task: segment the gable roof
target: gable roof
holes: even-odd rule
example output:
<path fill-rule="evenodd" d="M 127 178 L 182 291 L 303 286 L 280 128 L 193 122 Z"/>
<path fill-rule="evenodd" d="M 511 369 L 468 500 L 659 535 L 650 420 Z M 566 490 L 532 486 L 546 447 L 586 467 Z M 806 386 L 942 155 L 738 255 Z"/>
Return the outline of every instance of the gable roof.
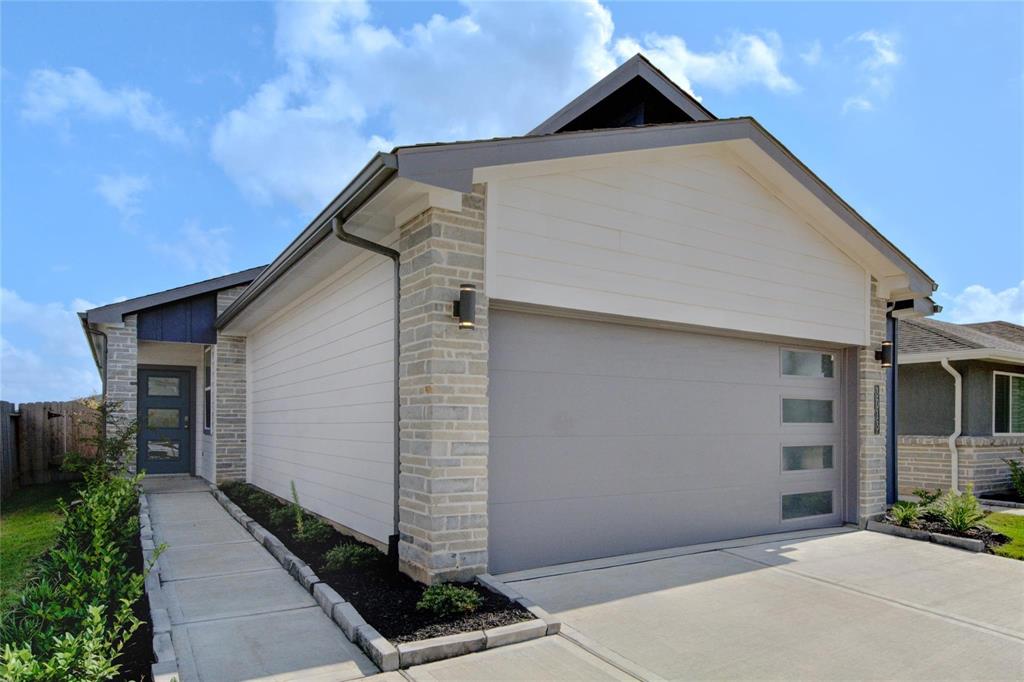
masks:
<path fill-rule="evenodd" d="M 146 309 L 203 294 L 250 283 L 264 270 L 266 266 L 261 266 L 151 294 L 95 308 L 79 313 L 83 321 L 89 323 L 120 323 L 124 316 Z"/>
<path fill-rule="evenodd" d="M 986 359 L 1005 362 L 1024 363 L 1024 328 L 1007 322 L 999 321 L 961 325 L 932 319 L 900 320 L 898 357 L 901 365 L 924 362 L 937 362 L 943 358 L 951 360 Z"/>
<path fill-rule="evenodd" d="M 640 54 L 636 54 L 528 133 L 528 135 L 541 135 L 562 132 L 568 129 L 577 130 L 593 127 L 616 127 L 612 125 L 572 126 L 600 105 L 614 96 L 616 92 L 640 82 L 677 109 L 685 117 L 668 120 L 664 116 L 654 122 L 704 121 L 715 120 L 715 116 L 695 98 L 683 90 Z"/>

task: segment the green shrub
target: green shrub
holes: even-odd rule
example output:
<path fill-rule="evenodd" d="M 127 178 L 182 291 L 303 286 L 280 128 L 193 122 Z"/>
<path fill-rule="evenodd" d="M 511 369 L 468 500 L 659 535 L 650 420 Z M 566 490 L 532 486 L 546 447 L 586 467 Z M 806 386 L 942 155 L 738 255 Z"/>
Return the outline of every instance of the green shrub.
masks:
<path fill-rule="evenodd" d="M 129 559 L 139 530 L 138 507 L 138 484 L 142 476 L 129 477 L 123 467 L 133 440 L 123 436 L 134 433 L 134 423 L 113 430 L 108 437 L 106 429 L 111 408 L 108 404 L 101 410 L 96 439 L 99 443 L 96 456 L 72 458 L 72 465 L 84 474 L 84 484 L 77 488 L 80 498 L 70 504 L 60 503 L 64 518 L 53 549 L 39 561 L 34 581 L 21 593 L 18 603 L 0 619 L 0 639 L 5 643 L 0 658 L 0 680 L 103 680 L 118 676 L 120 653 L 142 623 L 133 614 L 133 606 L 142 596 L 145 571 L 136 574 Z"/>
<path fill-rule="evenodd" d="M 482 597 L 474 590 L 464 586 L 449 583 L 433 585 L 427 588 L 415 607 L 419 610 L 427 610 L 441 617 L 471 613 L 477 610 L 482 603 Z"/>
<path fill-rule="evenodd" d="M 934 493 L 922 488 L 917 488 L 912 491 L 912 494 L 919 498 L 921 507 L 927 507 L 933 504 L 941 497 L 942 493 L 941 489 L 937 488 Z"/>
<path fill-rule="evenodd" d="M 309 543 L 320 544 L 330 541 L 333 536 L 334 532 L 333 528 L 328 524 L 313 515 L 303 513 L 301 526 L 297 528 L 294 534 L 295 538 L 301 541 Z"/>
<path fill-rule="evenodd" d="M 282 506 L 271 510 L 269 516 L 272 525 L 277 527 L 290 529 L 294 527 L 294 516 L 290 506 Z"/>
<path fill-rule="evenodd" d="M 950 529 L 959 532 L 964 532 L 973 527 L 984 518 L 984 512 L 973 492 L 973 486 L 969 485 L 963 493 L 958 494 L 951 490 L 946 493 L 938 502 L 936 511 L 942 520 Z"/>
<path fill-rule="evenodd" d="M 1024 499 L 1024 463 L 1006 458 L 1002 460 L 1010 467 L 1011 483 L 1018 497 Z M 1024 448 L 1021 448 L 1022 454 L 1024 454 Z"/>
<path fill-rule="evenodd" d="M 894 522 L 898 525 L 908 527 L 914 524 L 919 519 L 920 513 L 920 507 L 915 503 L 911 502 L 899 501 L 894 504 L 890 510 L 890 514 Z"/>
<path fill-rule="evenodd" d="M 337 545 L 324 554 L 324 567 L 329 570 L 338 570 L 348 567 L 357 567 L 369 565 L 377 560 L 380 554 L 376 549 L 368 545 L 346 542 Z"/>

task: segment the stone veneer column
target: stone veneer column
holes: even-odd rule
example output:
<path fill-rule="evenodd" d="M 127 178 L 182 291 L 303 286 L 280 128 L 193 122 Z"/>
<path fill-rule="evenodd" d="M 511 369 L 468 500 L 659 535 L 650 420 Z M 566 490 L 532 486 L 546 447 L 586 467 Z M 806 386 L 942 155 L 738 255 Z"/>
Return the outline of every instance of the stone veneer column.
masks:
<path fill-rule="evenodd" d="M 247 398 L 246 375 L 246 338 L 227 335 L 217 331 L 217 343 L 214 350 L 213 377 L 214 409 L 213 426 L 215 461 L 215 477 L 217 483 L 229 480 L 246 480 L 246 413 Z M 241 286 L 217 292 L 217 313 L 218 317 L 241 293 L 246 287 Z"/>
<path fill-rule="evenodd" d="M 104 399 L 117 405 L 112 412 L 113 423 L 108 426 L 108 435 L 138 418 L 137 406 L 138 390 L 138 360 L 137 315 L 126 315 L 121 324 L 102 324 L 99 329 L 106 334 L 107 342 Z M 132 443 L 126 464 L 131 473 L 137 472 L 136 444 Z"/>
<path fill-rule="evenodd" d="M 425 583 L 469 579 L 487 569 L 488 341 L 488 305 L 484 285 L 484 231 L 485 187 L 480 185 L 464 196 L 461 212 L 431 208 L 403 225 L 400 236 L 401 267 L 400 400 L 400 453 L 401 457 L 399 558 L 402 571 Z M 477 285 L 476 330 L 460 330 L 452 314 L 452 302 L 458 298 L 461 283 Z"/>
<path fill-rule="evenodd" d="M 875 285 L 872 283 L 871 296 L 869 346 L 858 351 L 858 503 L 858 521 L 864 521 L 868 516 L 886 511 L 887 388 L 886 372 L 875 358 L 875 352 L 886 338 L 886 300 L 875 297 Z M 879 434 L 874 433 L 874 386 L 879 386 Z"/>

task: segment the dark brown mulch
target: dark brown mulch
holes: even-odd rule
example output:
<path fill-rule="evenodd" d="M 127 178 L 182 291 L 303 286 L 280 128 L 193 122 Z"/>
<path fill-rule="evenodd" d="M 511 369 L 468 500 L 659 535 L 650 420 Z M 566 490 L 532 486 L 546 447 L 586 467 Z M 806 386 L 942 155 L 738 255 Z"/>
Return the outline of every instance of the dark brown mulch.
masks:
<path fill-rule="evenodd" d="M 320 579 L 329 585 L 356 608 L 362 617 L 394 644 L 512 624 L 531 619 L 532 615 L 519 605 L 476 584 L 468 583 L 464 585 L 475 590 L 482 598 L 482 604 L 474 613 L 460 616 L 440 617 L 430 612 L 415 609 L 425 587 L 403 574 L 382 554 L 369 566 L 333 571 L 323 568 L 323 553 L 341 542 L 366 544 L 334 530 L 331 541 L 317 544 L 301 542 L 293 538 L 292 527 L 273 524 L 269 511 L 284 505 L 275 499 L 270 506 L 254 505 L 243 495 L 236 494 L 241 486 L 225 489 L 226 494 L 248 514 L 275 535 L 297 556 L 310 565 Z"/>
<path fill-rule="evenodd" d="M 982 540 L 989 551 L 1009 541 L 1011 539 L 985 526 L 976 526 L 962 532 L 951 529 L 945 522 L 934 516 L 925 516 L 910 526 L 912 529 L 960 537 Z M 899 525 L 887 514 L 884 522 L 894 525 Z"/>
<path fill-rule="evenodd" d="M 153 638 L 149 601 L 144 594 L 133 607 L 134 615 L 142 621 L 142 625 L 135 631 L 117 661 L 121 665 L 117 680 L 146 682 L 151 679 L 151 666 L 155 662 L 152 644 Z M 129 554 L 129 559 L 135 572 L 141 573 L 143 569 L 143 559 L 140 538 L 136 536 L 134 545 Z"/>

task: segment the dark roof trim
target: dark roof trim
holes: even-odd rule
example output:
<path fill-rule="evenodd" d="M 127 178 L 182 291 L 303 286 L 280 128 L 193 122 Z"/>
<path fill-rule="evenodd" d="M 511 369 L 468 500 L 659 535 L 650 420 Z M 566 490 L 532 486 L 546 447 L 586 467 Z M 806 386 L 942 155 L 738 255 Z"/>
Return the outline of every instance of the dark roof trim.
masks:
<path fill-rule="evenodd" d="M 716 117 L 693 97 L 680 88 L 643 56 L 639 54 L 632 57 L 531 131 L 528 135 L 543 135 L 557 132 L 616 91 L 634 78 L 639 77 L 644 79 L 670 101 L 696 121 L 714 120 Z"/>
<path fill-rule="evenodd" d="M 215 324 L 216 329 L 222 329 L 264 291 L 275 282 L 316 246 L 332 233 L 332 221 L 335 216 L 345 221 L 394 176 L 399 165 L 394 154 L 377 153 L 356 176 L 309 224 L 253 281 L 251 285 L 216 319 Z"/>
<path fill-rule="evenodd" d="M 88 324 L 98 323 L 117 323 L 122 321 L 124 315 L 187 298 L 252 282 L 263 270 L 265 266 L 261 266 L 242 271 L 136 298 L 91 309 L 80 314 Z"/>

